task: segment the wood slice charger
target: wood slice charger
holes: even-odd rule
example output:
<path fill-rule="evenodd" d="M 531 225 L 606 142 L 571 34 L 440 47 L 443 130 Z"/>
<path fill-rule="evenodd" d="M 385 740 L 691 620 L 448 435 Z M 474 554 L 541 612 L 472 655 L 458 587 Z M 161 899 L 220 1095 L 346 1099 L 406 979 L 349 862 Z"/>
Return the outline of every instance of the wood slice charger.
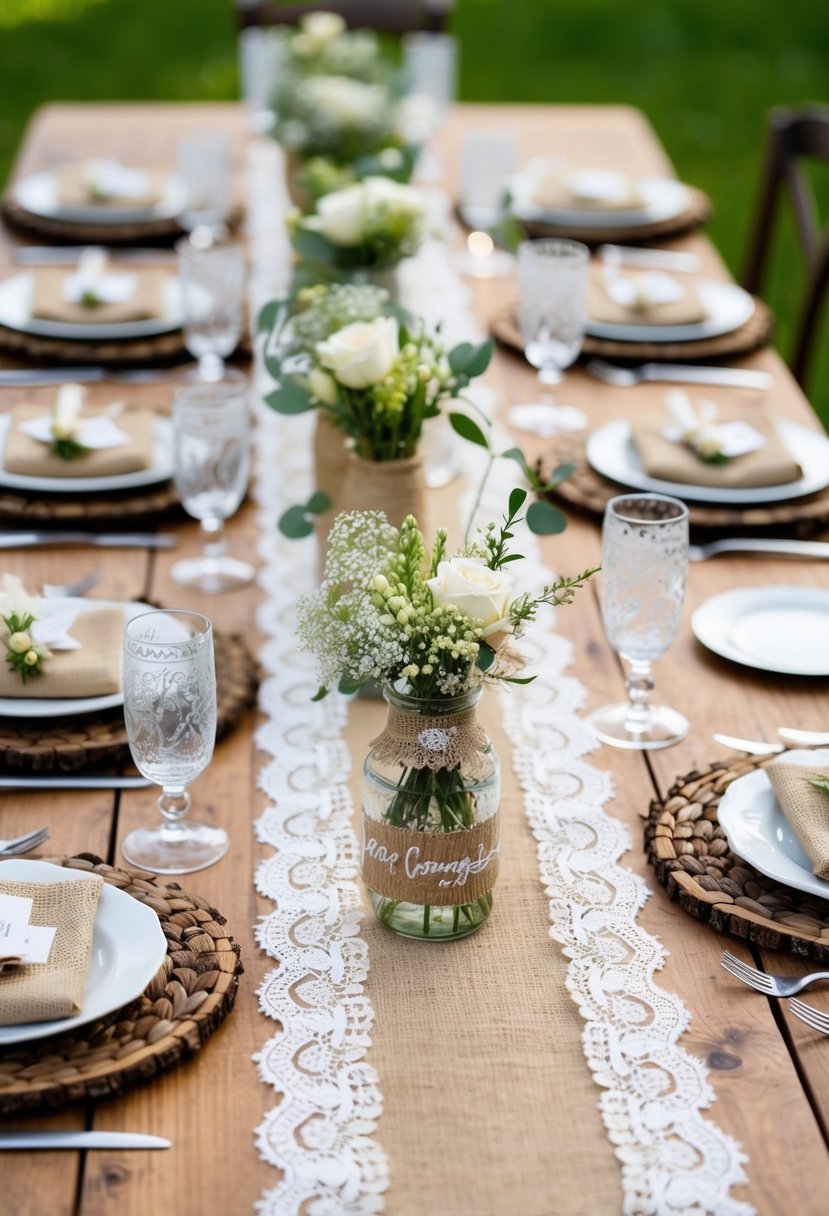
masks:
<path fill-rule="evenodd" d="M 717 817 L 718 804 L 729 783 L 769 763 L 774 757 L 740 757 L 727 762 L 717 762 L 704 772 L 694 771 L 678 778 L 669 790 L 666 802 L 652 801 L 645 827 L 645 848 L 658 880 L 683 909 L 718 932 L 728 933 L 765 947 L 829 962 L 829 901 L 798 891 L 764 875 L 731 851 Z"/>
<path fill-rule="evenodd" d="M 42 859 L 72 869 L 99 874 L 107 882 L 155 910 L 167 940 L 167 954 L 159 970 L 138 999 L 104 1017 L 69 1033 L 11 1046 L 0 1052 L 0 1113 L 6 1114 L 117 1095 L 132 1086 L 151 1079 L 197 1052 L 232 1010 L 242 970 L 239 947 L 224 929 L 225 918 L 202 898 L 144 872 L 111 867 L 92 854 Z"/>

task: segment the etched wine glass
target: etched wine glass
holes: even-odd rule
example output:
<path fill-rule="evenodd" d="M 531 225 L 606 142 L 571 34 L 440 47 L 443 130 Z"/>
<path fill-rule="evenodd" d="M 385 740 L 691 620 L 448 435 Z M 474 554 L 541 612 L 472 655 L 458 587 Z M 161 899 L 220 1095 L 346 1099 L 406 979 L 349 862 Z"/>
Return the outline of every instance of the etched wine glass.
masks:
<path fill-rule="evenodd" d="M 653 749 L 667 747 L 683 739 L 690 726 L 685 716 L 668 706 L 651 704 L 650 697 L 653 690 L 652 663 L 673 643 L 680 621 L 684 600 L 688 558 L 688 508 L 680 500 L 658 494 L 631 494 L 614 497 L 607 505 L 604 518 L 602 556 L 602 618 L 609 643 L 628 664 L 627 683 L 628 702 L 599 708 L 586 719 L 599 739 L 614 746 L 632 749 Z"/>
<path fill-rule="evenodd" d="M 242 332 L 245 267 L 243 249 L 237 244 L 211 244 L 203 248 L 189 240 L 182 240 L 177 245 L 179 278 L 181 289 L 184 339 L 186 348 L 198 361 L 197 373 L 184 378 L 188 380 L 212 382 L 227 380 L 241 380 L 241 374 L 225 367 L 224 361 L 236 349 Z"/>
<path fill-rule="evenodd" d="M 184 186 L 185 204 L 178 218 L 180 226 L 190 233 L 190 239 L 202 247 L 227 234 L 226 221 L 230 205 L 229 183 L 231 179 L 228 158 L 228 136 L 222 132 L 212 131 L 191 134 L 180 139 L 178 145 L 178 175 Z"/>
<path fill-rule="evenodd" d="M 526 359 L 538 372 L 541 389 L 561 383 L 563 370 L 574 362 L 581 350 L 587 315 L 587 285 L 589 250 L 581 243 L 569 240 L 545 239 L 521 242 L 518 249 L 519 293 L 519 322 Z M 563 431 L 582 429 L 588 422 L 583 412 L 571 406 L 555 404 L 550 394 L 542 394 L 539 403 L 514 407 L 510 414 L 511 421 L 522 429 L 534 430 L 545 438 Z"/>
<path fill-rule="evenodd" d="M 203 550 L 200 556 L 175 562 L 170 575 L 179 584 L 211 594 L 230 591 L 249 585 L 256 573 L 253 566 L 226 553 L 223 532 L 224 523 L 238 508 L 246 492 L 249 458 L 249 420 L 247 387 L 231 383 L 184 384 L 175 390 L 172 412 L 175 484 L 185 510 L 201 523 Z"/>
<path fill-rule="evenodd" d="M 208 767 L 213 753 L 216 731 L 217 711 L 212 622 L 204 616 L 188 611 L 166 610 L 143 613 L 125 624 L 123 652 L 124 717 L 132 759 L 142 774 L 163 788 L 157 803 L 164 820 L 158 827 L 136 829 L 126 836 L 120 848 L 126 861 L 141 868 L 158 873 L 188 873 L 212 865 L 224 855 L 229 844 L 226 832 L 218 827 L 188 820 L 191 801 L 187 787 Z"/>

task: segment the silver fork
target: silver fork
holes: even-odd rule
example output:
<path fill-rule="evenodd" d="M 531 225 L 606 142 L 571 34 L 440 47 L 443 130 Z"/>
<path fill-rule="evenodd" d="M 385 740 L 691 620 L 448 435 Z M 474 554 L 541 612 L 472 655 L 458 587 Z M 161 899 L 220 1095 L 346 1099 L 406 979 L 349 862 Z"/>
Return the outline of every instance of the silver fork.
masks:
<path fill-rule="evenodd" d="M 822 1034 L 829 1035 L 829 1015 L 814 1008 L 795 998 L 790 1001 L 788 1007 L 795 1016 L 808 1025 Z"/>
<path fill-rule="evenodd" d="M 739 959 L 726 950 L 720 965 L 733 976 L 748 986 L 766 995 L 783 998 L 793 996 L 815 982 L 822 980 L 829 980 L 829 972 L 815 972 L 799 978 L 793 978 L 765 973 Z M 826 1020 L 829 1029 L 829 1016 Z"/>
<path fill-rule="evenodd" d="M 616 387 L 630 387 L 645 382 L 669 382 L 703 384 L 750 388 L 761 390 L 771 388 L 772 378 L 768 373 L 733 368 L 647 363 L 632 368 L 616 366 L 599 359 L 591 359 L 585 365 L 585 370 L 600 380 Z"/>
<path fill-rule="evenodd" d="M 43 583 L 42 592 L 45 598 L 68 598 L 81 597 L 101 580 L 102 574 L 101 570 L 94 570 L 85 576 L 73 582 L 61 585 Z"/>
<path fill-rule="evenodd" d="M 0 856 L 18 855 L 30 852 L 48 839 L 49 835 L 49 828 L 45 827 L 18 837 L 0 841 Z"/>

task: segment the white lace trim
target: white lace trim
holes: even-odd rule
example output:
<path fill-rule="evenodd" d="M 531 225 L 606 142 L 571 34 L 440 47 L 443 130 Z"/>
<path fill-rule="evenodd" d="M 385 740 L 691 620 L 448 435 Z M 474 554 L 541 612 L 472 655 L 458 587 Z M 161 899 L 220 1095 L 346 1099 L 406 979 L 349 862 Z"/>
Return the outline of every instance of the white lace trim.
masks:
<path fill-rule="evenodd" d="M 257 929 L 259 944 L 279 962 L 260 987 L 260 1007 L 283 1027 L 256 1056 L 261 1076 L 282 1096 L 256 1132 L 260 1154 L 283 1172 L 283 1179 L 256 1206 L 267 1216 L 303 1209 L 313 1216 L 383 1212 L 389 1162 L 373 1138 L 382 1105 L 377 1076 L 365 1061 L 374 1015 L 362 987 L 369 966 L 360 928 L 359 859 L 345 779 L 351 761 L 341 738 L 346 708 L 334 698 L 312 705 L 313 664 L 293 646 L 295 594 L 314 582 L 313 548 L 283 541 L 274 527 L 281 509 L 310 492 L 310 436 L 295 417 L 283 444 L 279 416 L 261 411 L 258 426 L 262 585 L 267 595 L 259 621 L 269 638 L 260 657 L 269 675 L 262 686 L 261 707 L 267 716 L 256 741 L 272 758 L 260 773 L 260 785 L 272 802 L 257 824 L 257 837 L 276 851 L 257 868 L 256 888 L 276 904 Z M 624 1216 L 749 1216 L 755 1209 L 730 1197 L 730 1188 L 746 1181 L 740 1147 L 700 1113 L 714 1100 L 704 1064 L 677 1045 L 689 1019 L 681 1000 L 654 983 L 666 951 L 635 920 L 649 893 L 644 882 L 618 862 L 631 843 L 626 828 L 601 810 L 612 794 L 611 778 L 581 760 L 596 744 L 576 714 L 585 699 L 582 684 L 564 673 L 572 660 L 571 644 L 555 634 L 551 611 L 521 644 L 537 682 L 511 696 L 504 721 L 550 907 L 551 931 L 569 959 L 567 985 L 585 1020 L 583 1044 L 588 1066 L 603 1091 L 598 1102 L 607 1131 L 622 1164 Z M 413 313 L 449 321 L 444 328 L 448 344 L 475 334 L 465 291 L 441 247 L 432 244 L 402 272 L 402 297 Z M 251 211 L 256 258 L 255 305 L 284 288 L 288 257 L 278 232 L 283 206 L 273 152 L 260 151 L 254 165 Z M 492 479 L 481 510 L 484 518 L 500 512 L 514 473 L 501 465 Z M 534 537 L 525 533 L 521 546 L 542 581 L 550 581 Z M 457 455 L 466 463 L 475 459 L 467 447 Z"/>

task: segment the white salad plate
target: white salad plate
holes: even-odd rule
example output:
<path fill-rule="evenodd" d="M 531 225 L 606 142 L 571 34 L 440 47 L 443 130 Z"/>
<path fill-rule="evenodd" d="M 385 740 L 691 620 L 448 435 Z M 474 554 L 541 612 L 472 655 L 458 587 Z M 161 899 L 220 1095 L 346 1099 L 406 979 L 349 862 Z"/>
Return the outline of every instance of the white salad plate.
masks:
<path fill-rule="evenodd" d="M 117 707 L 123 705 L 123 690 L 114 693 L 97 696 L 77 698 L 42 698 L 32 695 L 16 697 L 0 697 L 0 717 L 25 719 L 72 716 Z M 93 600 L 82 598 L 55 597 L 43 600 L 40 609 L 41 619 L 73 608 L 80 614 L 103 608 L 117 607 L 123 609 L 124 623 L 143 613 L 155 611 L 150 605 L 142 602 L 132 602 Z"/>
<path fill-rule="evenodd" d="M 718 806 L 718 820 L 724 831 L 730 848 L 763 874 L 795 889 L 829 899 L 829 883 L 815 876 L 809 859 L 776 799 L 766 771 L 759 769 L 735 780 L 727 788 Z M 799 764 L 820 766 L 829 764 L 829 750 L 792 752 L 787 759 Z"/>
<path fill-rule="evenodd" d="M 736 284 L 711 280 L 696 280 L 695 288 L 701 304 L 707 315 L 703 320 L 686 324 L 668 325 L 607 323 L 588 318 L 584 329 L 588 335 L 608 340 L 638 342 L 678 342 L 702 340 L 732 332 L 747 322 L 755 310 L 755 304 L 751 295 Z"/>
<path fill-rule="evenodd" d="M 158 203 L 149 206 L 132 203 L 128 200 L 118 203 L 65 204 L 58 201 L 58 175 L 53 171 L 47 170 L 22 178 L 13 191 L 18 205 L 33 215 L 71 223 L 105 225 L 137 224 L 176 218 L 183 210 L 187 202 L 186 183 L 174 174 L 168 175 L 164 194 Z"/>
<path fill-rule="evenodd" d="M 691 627 L 697 639 L 711 651 L 723 657 L 760 670 L 788 675 L 829 677 L 829 591 L 814 587 L 777 585 L 773 586 L 737 588 L 709 598 L 692 614 Z"/>
<path fill-rule="evenodd" d="M 690 193 L 687 186 L 673 179 L 665 178 L 645 178 L 638 180 L 636 184 L 643 200 L 642 205 L 616 209 L 579 206 L 575 204 L 571 207 L 552 207 L 544 206 L 535 201 L 535 192 L 541 179 L 555 169 L 555 164 L 548 158 L 540 157 L 528 162 L 524 169 L 509 180 L 512 213 L 519 219 L 564 226 L 570 225 L 586 228 L 635 227 L 672 219 L 684 212 L 690 204 Z"/>
<path fill-rule="evenodd" d="M 795 481 L 767 487 L 717 487 L 667 481 L 649 476 L 644 470 L 633 440 L 629 421 L 617 420 L 595 430 L 587 439 L 586 452 L 588 463 L 602 476 L 635 490 L 666 494 L 683 499 L 727 505 L 748 505 L 787 501 L 817 492 L 829 485 L 829 438 L 815 430 L 787 421 L 778 421 L 777 426 L 782 441 L 803 472 L 803 476 Z"/>
<path fill-rule="evenodd" d="M 177 276 L 171 274 L 166 277 L 163 287 L 162 313 L 158 316 L 146 319 L 113 323 L 77 323 L 36 318 L 31 315 L 34 275 L 32 271 L 23 271 L 0 282 L 0 325 L 13 330 L 38 336 L 70 340 L 89 341 L 122 340 L 160 335 L 180 329 L 184 320 L 181 285 Z"/>
<path fill-rule="evenodd" d="M 41 477 L 7 472 L 0 463 L 0 487 L 35 492 L 78 494 L 99 491 L 114 491 L 145 487 L 172 479 L 174 469 L 172 422 L 167 418 L 157 417 L 153 419 L 153 439 L 152 460 L 148 468 L 132 472 L 100 477 Z M 10 416 L 0 416 L 0 453 L 4 449 L 10 423 Z"/>
<path fill-rule="evenodd" d="M 139 996 L 159 968 L 166 954 L 166 940 L 155 911 L 118 888 L 104 882 L 95 916 L 91 957 L 87 977 L 82 1011 L 73 1017 L 45 1022 L 25 1023 L 0 1027 L 0 1048 L 72 1030 L 118 1009 Z M 0 881 L 45 883 L 59 881 L 72 881 L 84 876 L 83 872 L 41 861 L 12 859 L 0 862 Z"/>

